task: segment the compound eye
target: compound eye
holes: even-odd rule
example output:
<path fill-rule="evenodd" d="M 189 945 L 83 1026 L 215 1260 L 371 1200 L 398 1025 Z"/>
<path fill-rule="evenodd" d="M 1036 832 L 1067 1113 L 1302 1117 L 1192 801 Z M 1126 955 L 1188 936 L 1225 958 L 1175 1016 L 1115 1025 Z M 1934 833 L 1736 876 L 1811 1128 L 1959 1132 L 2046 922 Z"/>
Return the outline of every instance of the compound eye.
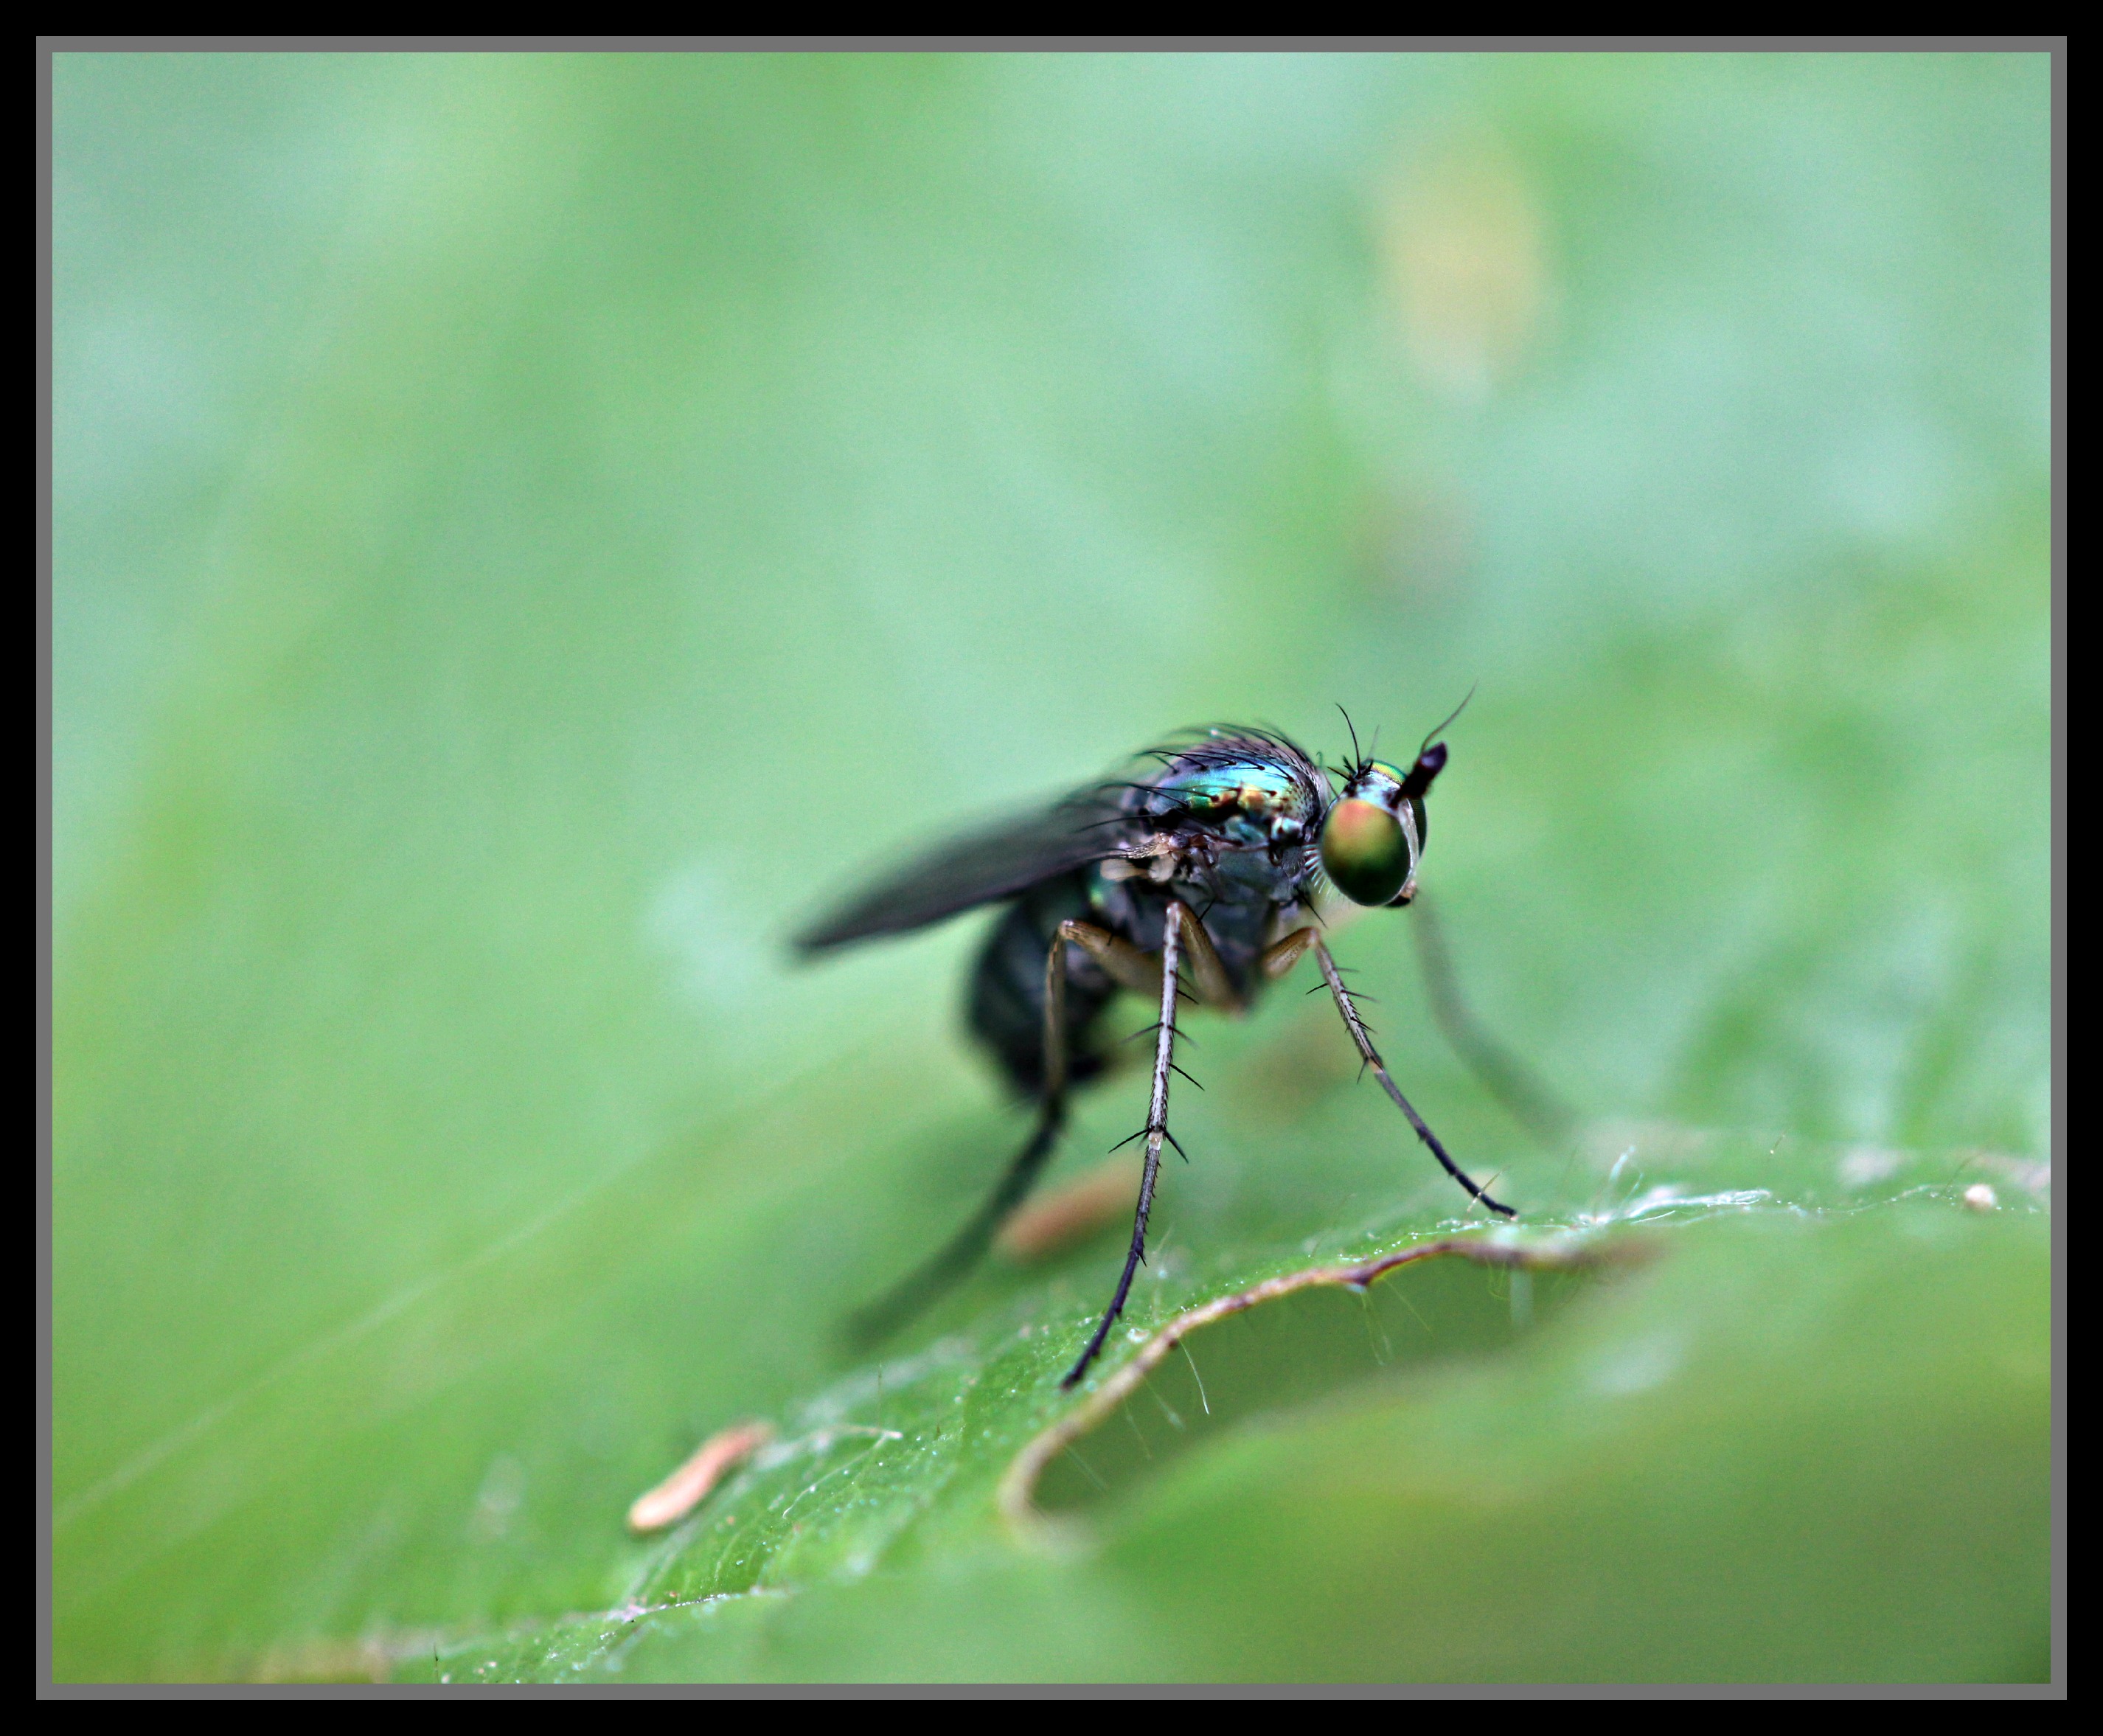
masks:
<path fill-rule="evenodd" d="M 1323 824 L 1319 848 L 1324 868 L 1338 889 L 1354 901 L 1367 906 L 1389 903 L 1403 887 L 1410 870 L 1409 851 L 1402 826 L 1394 814 L 1376 803 L 1354 798 L 1340 800 L 1332 806 Z"/>

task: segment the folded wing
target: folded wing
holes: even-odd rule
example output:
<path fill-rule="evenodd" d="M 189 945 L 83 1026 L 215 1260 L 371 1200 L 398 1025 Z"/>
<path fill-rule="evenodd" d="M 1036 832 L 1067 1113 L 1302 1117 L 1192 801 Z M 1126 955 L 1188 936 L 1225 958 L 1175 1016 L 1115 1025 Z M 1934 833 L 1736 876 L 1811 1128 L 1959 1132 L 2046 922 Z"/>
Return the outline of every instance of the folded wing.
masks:
<path fill-rule="evenodd" d="M 1113 793 L 1091 790 L 1038 812 L 960 836 L 901 865 L 798 934 L 794 943 L 804 955 L 812 954 L 868 938 L 910 932 L 971 908 L 1011 898 L 1046 879 L 1122 853 L 1122 833 L 1129 826 Z"/>

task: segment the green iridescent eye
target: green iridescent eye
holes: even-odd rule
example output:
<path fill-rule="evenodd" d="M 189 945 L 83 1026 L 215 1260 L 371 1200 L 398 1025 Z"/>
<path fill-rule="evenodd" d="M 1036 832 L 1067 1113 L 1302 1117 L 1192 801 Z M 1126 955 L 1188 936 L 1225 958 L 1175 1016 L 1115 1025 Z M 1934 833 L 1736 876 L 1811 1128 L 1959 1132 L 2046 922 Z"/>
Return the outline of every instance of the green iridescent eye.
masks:
<path fill-rule="evenodd" d="M 1323 866 L 1336 887 L 1354 902 L 1367 906 L 1387 905 L 1400 892 L 1411 870 L 1410 853 L 1401 824 L 1394 814 L 1374 803 L 1353 798 L 1340 800 L 1332 806 L 1323 824 L 1319 848 Z"/>

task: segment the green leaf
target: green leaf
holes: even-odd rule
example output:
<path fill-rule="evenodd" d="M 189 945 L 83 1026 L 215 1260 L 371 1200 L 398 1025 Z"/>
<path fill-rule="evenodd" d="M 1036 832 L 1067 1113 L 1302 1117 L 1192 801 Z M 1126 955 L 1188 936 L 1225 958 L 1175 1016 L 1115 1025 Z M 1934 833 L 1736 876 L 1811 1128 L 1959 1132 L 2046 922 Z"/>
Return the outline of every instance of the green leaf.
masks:
<path fill-rule="evenodd" d="M 1256 1255 L 1149 1273 L 1124 1340 L 1180 1338 L 1179 1350 L 1114 1404 L 1122 1373 L 1094 1376 L 1095 1403 L 1081 1408 L 1058 1384 L 1092 1319 L 1088 1308 L 1020 1305 L 796 1406 L 776 1441 L 639 1565 L 621 1600 L 602 1614 L 402 1649 L 408 1680 L 1069 1679 L 1570 1680 L 1978 1680 L 2043 1674 L 2049 1482 L 2043 1225 L 2024 1167 L 1990 1163 L 2010 1200 L 1941 1184 L 1953 1165 L 1862 1149 L 1775 1155 L 1656 1130 L 1566 1178 L 1596 1193 L 1561 1226 L 1353 1236 L 1329 1271 L 1445 1245 L 1546 1262 L 1537 1272 L 1447 1256 L 1358 1286 L 1297 1289 L 1185 1330 L 1185 1310 L 1310 1271 Z M 1018 1485 L 1014 1469 L 1038 1430 L 1062 1444 L 1038 1483 Z M 1751 1170 L 1788 1191 L 1694 1192 L 1718 1175 Z M 1100 1412 L 1076 1438 L 1062 1426 L 1079 1410 Z"/>
<path fill-rule="evenodd" d="M 2043 56 L 60 56 L 54 73 L 52 1659 L 60 1680 L 407 1672 L 657 1676 L 2025 1676 L 2044 1661 L 2047 1225 L 2030 1180 L 2050 1152 L 2049 69 Z M 1115 1235 L 965 1285 L 875 1369 L 842 1360 L 838 1326 L 969 1213 L 1020 1130 L 954 1026 L 975 924 L 798 971 L 783 937 L 863 869 L 967 820 L 1033 804 L 1194 718 L 1267 719 L 1336 754 L 1333 702 L 1406 746 L 1476 685 L 1434 799 L 1425 880 L 1477 1014 L 1594 1126 L 1582 1148 L 1534 1149 L 1438 1040 L 1398 915 L 1340 933 L 1405 1089 L 1541 1237 L 1661 1186 L 1759 1202 L 1661 1214 L 1650 1265 L 1515 1305 L 1503 1275 L 1426 1266 L 1207 1327 L 1188 1347 L 1229 1414 L 1172 1452 L 1150 1395 L 1096 1431 L 1042 1492 L 1082 1540 L 1016 1533 L 995 1497 L 1115 1273 Z M 1325 1003 L 1282 990 L 1246 1022 L 1199 1024 L 1136 1328 L 1280 1275 L 1444 1234 L 1465 1203 L 1367 1085 Z M 628 1538 L 626 1506 L 723 1423 L 755 1414 L 784 1432 L 670 1540 Z M 1120 1075 L 1081 1106 L 1054 1186 L 1132 1129 L 1144 1083 Z M 1274 1329 L 1291 1353 L 1238 1362 L 1226 1335 Z"/>

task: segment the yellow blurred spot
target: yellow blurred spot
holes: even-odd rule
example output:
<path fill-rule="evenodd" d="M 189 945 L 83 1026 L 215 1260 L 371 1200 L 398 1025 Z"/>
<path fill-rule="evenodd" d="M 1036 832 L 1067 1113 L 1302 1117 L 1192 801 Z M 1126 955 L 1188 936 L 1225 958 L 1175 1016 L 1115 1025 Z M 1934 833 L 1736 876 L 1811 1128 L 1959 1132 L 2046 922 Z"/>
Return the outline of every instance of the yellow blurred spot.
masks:
<path fill-rule="evenodd" d="M 1401 180 L 1386 202 L 1381 225 L 1386 288 L 1412 361 L 1428 385 L 1465 402 L 1478 402 L 1514 372 L 1539 336 L 1549 312 L 1550 291 L 1543 221 L 1538 203 L 1509 154 L 1492 145 L 1473 144 L 1451 149 Z"/>

